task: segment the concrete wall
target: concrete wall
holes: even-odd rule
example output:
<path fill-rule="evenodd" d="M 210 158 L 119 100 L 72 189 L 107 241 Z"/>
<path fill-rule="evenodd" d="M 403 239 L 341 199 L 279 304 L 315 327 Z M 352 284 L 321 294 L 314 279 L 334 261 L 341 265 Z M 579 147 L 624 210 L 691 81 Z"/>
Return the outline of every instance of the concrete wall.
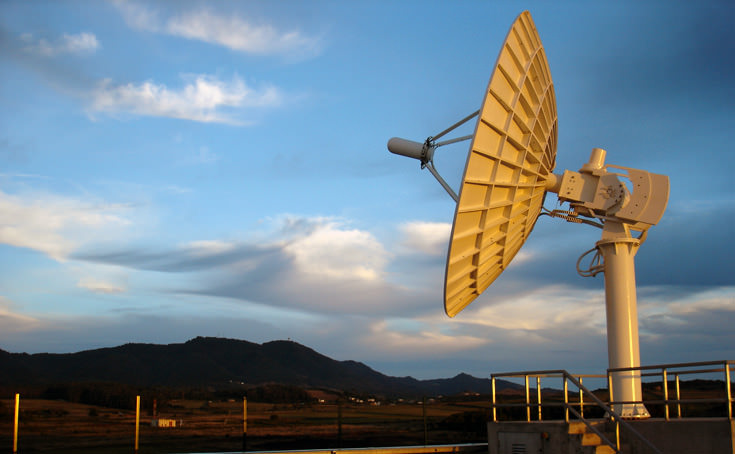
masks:
<path fill-rule="evenodd" d="M 730 421 L 724 418 L 703 418 L 699 419 L 672 420 L 668 421 L 657 419 L 653 419 L 638 421 L 630 421 L 631 426 L 647 439 L 663 453 L 735 454 L 735 421 Z M 651 452 L 643 443 L 628 435 L 621 428 L 621 438 L 623 442 L 630 445 L 632 454 L 645 453 Z"/>
<path fill-rule="evenodd" d="M 668 454 L 735 454 L 735 422 L 722 418 L 703 418 L 699 419 L 673 420 L 651 419 L 639 421 L 628 421 L 630 425 L 663 453 Z M 569 429 L 566 423 L 557 421 L 543 422 L 510 422 L 488 423 L 488 454 L 508 454 L 507 445 L 509 440 L 527 440 L 527 446 L 532 449 L 538 444 L 541 454 L 565 454 L 574 452 L 576 448 L 570 441 Z M 651 450 L 642 442 L 621 427 L 621 439 L 622 451 L 626 454 L 651 454 Z M 614 425 L 609 422 L 604 425 L 609 439 L 614 442 Z"/>
<path fill-rule="evenodd" d="M 508 422 L 494 423 L 490 422 L 488 425 L 488 448 L 489 454 L 505 454 L 510 452 L 504 444 L 511 439 L 513 434 L 527 434 L 536 437 L 537 443 L 527 439 L 526 448 L 522 452 L 534 452 L 534 448 L 539 445 L 542 453 L 566 454 L 570 452 L 569 443 L 568 425 L 563 422 Z"/>

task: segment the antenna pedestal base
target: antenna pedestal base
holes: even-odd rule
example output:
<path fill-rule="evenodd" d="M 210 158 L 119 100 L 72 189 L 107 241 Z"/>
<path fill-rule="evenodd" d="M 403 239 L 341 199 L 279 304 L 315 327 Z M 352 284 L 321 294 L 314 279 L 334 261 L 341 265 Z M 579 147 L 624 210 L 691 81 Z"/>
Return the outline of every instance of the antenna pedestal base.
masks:
<path fill-rule="evenodd" d="M 641 370 L 624 370 L 640 367 L 637 306 L 635 283 L 634 257 L 641 242 L 626 235 L 626 229 L 622 228 L 621 237 L 604 239 L 596 244 L 604 259 L 604 265 L 608 348 L 610 401 L 614 411 L 624 418 L 648 419 L 650 415 L 642 402 Z M 606 230 L 613 223 L 607 223 Z"/>
<path fill-rule="evenodd" d="M 643 403 L 636 403 L 634 404 L 613 404 L 612 407 L 613 410 L 624 419 L 647 419 L 652 417 Z"/>

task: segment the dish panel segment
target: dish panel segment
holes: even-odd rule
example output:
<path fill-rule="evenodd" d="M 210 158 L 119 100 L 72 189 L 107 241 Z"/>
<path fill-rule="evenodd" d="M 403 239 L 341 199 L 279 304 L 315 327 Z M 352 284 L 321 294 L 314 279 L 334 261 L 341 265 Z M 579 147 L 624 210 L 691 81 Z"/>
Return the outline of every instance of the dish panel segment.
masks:
<path fill-rule="evenodd" d="M 555 167 L 557 139 L 557 119 L 555 95 L 545 52 L 530 14 L 526 11 L 517 18 L 506 37 L 490 80 L 476 126 L 465 168 L 454 218 L 445 275 L 445 312 L 453 318 L 483 292 L 507 267 L 533 229 L 544 199 L 546 180 Z"/>

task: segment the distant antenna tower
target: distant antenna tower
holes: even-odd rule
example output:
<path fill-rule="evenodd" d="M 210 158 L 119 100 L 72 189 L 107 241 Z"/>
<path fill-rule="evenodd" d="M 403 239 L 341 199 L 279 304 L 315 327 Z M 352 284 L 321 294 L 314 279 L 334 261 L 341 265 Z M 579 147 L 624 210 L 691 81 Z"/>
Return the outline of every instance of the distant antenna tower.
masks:
<path fill-rule="evenodd" d="M 453 318 L 473 301 L 504 271 L 530 234 L 539 215 L 546 215 L 602 228 L 601 240 L 577 261 L 577 270 L 581 276 L 593 276 L 604 272 L 605 284 L 609 369 L 640 367 L 634 257 L 649 229 L 661 219 L 668 201 L 669 181 L 667 176 L 605 163 L 606 150 L 594 148 L 589 159 L 579 170 L 554 173 L 557 145 L 557 119 L 555 95 L 549 67 L 543 47 L 530 13 L 521 13 L 512 26 L 502 46 L 480 109 L 422 143 L 398 138 L 389 139 L 388 149 L 393 153 L 417 159 L 428 169 L 457 203 L 453 223 L 445 274 L 444 303 L 446 314 Z M 625 418 L 649 418 L 650 414 L 643 404 L 640 373 L 636 371 L 612 372 L 611 399 L 614 411 Z M 458 196 L 436 170 L 433 164 L 434 151 L 439 147 L 464 140 L 472 140 Z M 474 117 L 478 117 L 473 135 L 442 141 L 437 140 Z M 569 210 L 547 210 L 542 206 L 547 192 L 556 193 L 560 203 L 569 203 Z M 588 269 L 580 269 L 580 261 L 591 252 L 596 252 Z M 629 180 L 632 192 L 621 179 Z"/>

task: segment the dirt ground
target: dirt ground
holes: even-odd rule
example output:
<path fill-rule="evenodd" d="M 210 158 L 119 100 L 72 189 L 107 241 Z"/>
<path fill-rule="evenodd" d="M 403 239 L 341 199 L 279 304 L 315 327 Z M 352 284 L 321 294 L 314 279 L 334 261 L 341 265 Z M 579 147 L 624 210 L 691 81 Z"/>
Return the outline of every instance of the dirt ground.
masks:
<path fill-rule="evenodd" d="M 254 450 L 328 449 L 343 447 L 396 446 L 423 445 L 425 440 L 423 409 L 422 404 L 402 403 L 393 405 L 343 404 L 339 421 L 340 408 L 335 404 L 318 404 L 303 406 L 247 402 L 247 449 Z M 110 454 L 135 452 L 135 412 L 51 400 L 25 399 L 21 397 L 18 437 L 18 452 L 71 453 L 79 454 L 94 453 Z M 140 412 L 139 453 L 208 452 L 242 451 L 243 446 L 243 401 L 212 402 L 208 401 L 171 401 L 156 417 L 176 420 L 178 428 L 151 427 L 153 415 Z M 487 409 L 487 402 L 463 402 L 459 403 L 431 403 L 426 406 L 427 438 L 428 444 L 486 442 L 485 434 L 465 430 L 461 427 L 447 427 L 446 420 L 452 415 Z M 0 400 L 3 410 L 0 416 L 0 451 L 12 452 L 14 400 Z"/>

